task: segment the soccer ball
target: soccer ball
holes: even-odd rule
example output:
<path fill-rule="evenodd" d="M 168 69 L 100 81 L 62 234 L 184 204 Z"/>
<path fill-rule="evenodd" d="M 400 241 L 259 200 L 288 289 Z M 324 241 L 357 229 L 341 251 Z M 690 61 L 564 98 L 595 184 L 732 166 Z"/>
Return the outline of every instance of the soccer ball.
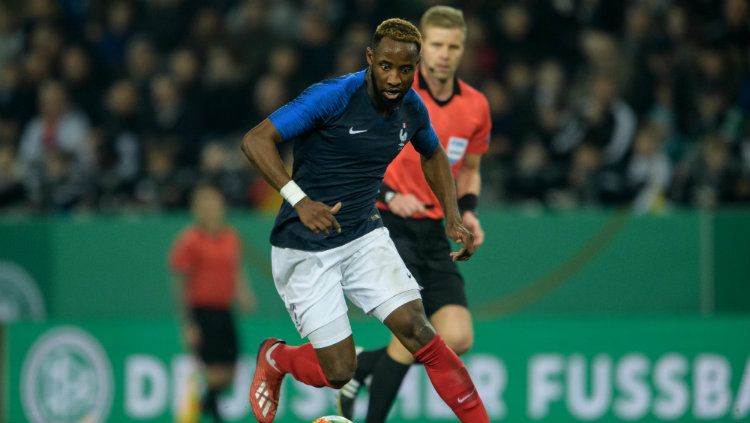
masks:
<path fill-rule="evenodd" d="M 348 419 L 344 417 L 332 415 L 330 416 L 326 416 L 315 419 L 312 423 L 353 423 Z"/>

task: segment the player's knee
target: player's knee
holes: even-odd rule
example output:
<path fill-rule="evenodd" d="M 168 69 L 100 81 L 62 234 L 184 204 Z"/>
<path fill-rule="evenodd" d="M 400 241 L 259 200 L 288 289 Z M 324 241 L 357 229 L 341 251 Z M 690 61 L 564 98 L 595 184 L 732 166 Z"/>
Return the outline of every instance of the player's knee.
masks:
<path fill-rule="evenodd" d="M 404 346 L 409 350 L 413 352 L 420 349 L 426 345 L 435 337 L 436 333 L 431 324 L 425 319 L 414 319 L 405 329 L 402 335 L 405 340 Z"/>
<path fill-rule="evenodd" d="M 464 332 L 449 332 L 447 333 L 441 333 L 441 336 L 445 342 L 457 355 L 461 355 L 465 353 L 471 349 L 473 345 L 473 334 Z"/>
<path fill-rule="evenodd" d="M 345 359 L 341 359 L 327 365 L 323 366 L 323 371 L 327 381 L 328 381 L 331 386 L 337 389 L 342 387 L 351 380 L 356 369 L 356 357 L 347 358 Z"/>

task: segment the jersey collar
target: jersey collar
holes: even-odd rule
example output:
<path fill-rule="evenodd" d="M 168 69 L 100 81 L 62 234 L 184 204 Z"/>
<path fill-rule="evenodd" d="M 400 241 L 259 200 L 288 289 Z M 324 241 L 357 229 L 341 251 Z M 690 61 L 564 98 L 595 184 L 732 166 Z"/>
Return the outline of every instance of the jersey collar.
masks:
<path fill-rule="evenodd" d="M 417 81 L 419 89 L 426 90 L 432 99 L 438 106 L 443 107 L 449 103 L 456 95 L 460 95 L 461 91 L 458 78 L 454 76 L 453 90 L 451 94 L 448 99 L 444 100 L 439 100 L 434 96 L 429 87 L 426 81 L 421 76 L 420 72 L 418 70 L 415 77 Z"/>

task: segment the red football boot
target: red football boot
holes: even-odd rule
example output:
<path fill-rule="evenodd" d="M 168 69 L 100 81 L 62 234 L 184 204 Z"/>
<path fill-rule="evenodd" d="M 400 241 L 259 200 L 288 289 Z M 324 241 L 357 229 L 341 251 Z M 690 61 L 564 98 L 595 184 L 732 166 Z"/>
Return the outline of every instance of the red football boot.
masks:
<path fill-rule="evenodd" d="M 276 363 L 271 357 L 271 351 L 285 341 L 275 338 L 268 338 L 260 343 L 256 359 L 256 366 L 254 376 L 250 387 L 249 396 L 249 401 L 254 415 L 259 423 L 272 423 L 276 414 L 280 395 L 281 384 L 285 374 L 276 368 Z"/>

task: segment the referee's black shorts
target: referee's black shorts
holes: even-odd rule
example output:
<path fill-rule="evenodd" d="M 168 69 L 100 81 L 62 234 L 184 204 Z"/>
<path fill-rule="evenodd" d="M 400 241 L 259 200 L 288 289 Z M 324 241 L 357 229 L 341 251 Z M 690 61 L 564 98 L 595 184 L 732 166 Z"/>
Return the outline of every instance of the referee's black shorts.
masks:
<path fill-rule="evenodd" d="M 444 226 L 441 220 L 427 219 L 406 219 L 389 212 L 381 211 L 382 218 L 399 253 L 406 265 L 423 289 L 421 293 L 425 310 L 428 317 L 445 305 L 455 305 L 468 306 L 467 300 L 464 289 L 464 281 L 455 263 L 450 258 L 451 246 L 445 234 Z"/>
<path fill-rule="evenodd" d="M 198 347 L 198 355 L 202 362 L 207 365 L 234 365 L 238 357 L 238 343 L 236 329 L 233 316 L 231 311 L 227 309 L 210 308 L 202 307 L 196 307 L 191 310 L 192 318 L 200 331 L 200 341 Z"/>

